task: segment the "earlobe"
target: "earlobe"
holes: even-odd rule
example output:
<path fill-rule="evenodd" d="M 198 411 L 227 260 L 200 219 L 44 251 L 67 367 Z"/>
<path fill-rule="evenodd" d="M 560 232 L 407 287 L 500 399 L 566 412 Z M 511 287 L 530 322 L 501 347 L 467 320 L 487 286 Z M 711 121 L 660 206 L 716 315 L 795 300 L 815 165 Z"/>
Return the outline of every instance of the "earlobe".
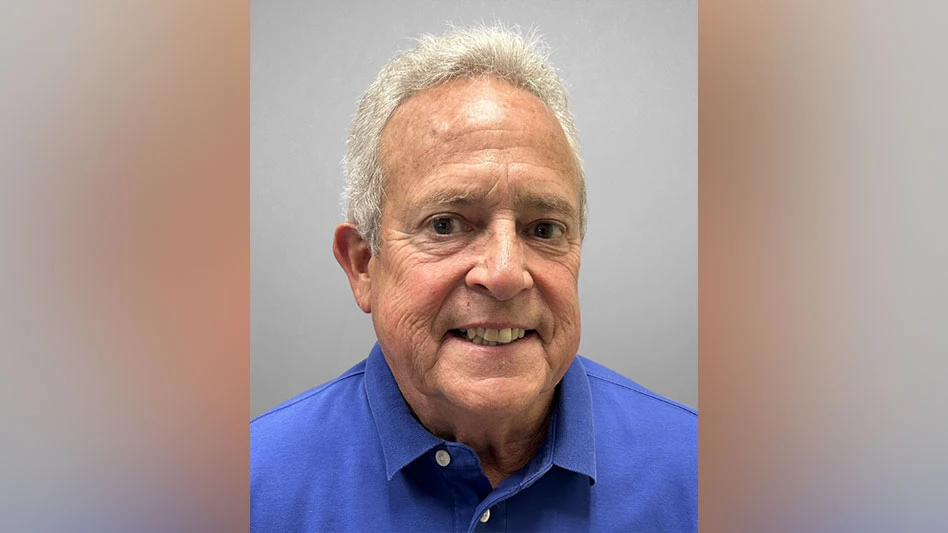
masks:
<path fill-rule="evenodd" d="M 350 222 L 345 222 L 336 227 L 333 243 L 333 253 L 338 262 L 345 272 L 349 280 L 352 291 L 357 303 L 364 313 L 371 313 L 370 297 L 371 289 L 371 280 L 369 270 L 369 263 L 371 259 L 371 249 L 368 242 L 362 237 L 355 225 Z"/>

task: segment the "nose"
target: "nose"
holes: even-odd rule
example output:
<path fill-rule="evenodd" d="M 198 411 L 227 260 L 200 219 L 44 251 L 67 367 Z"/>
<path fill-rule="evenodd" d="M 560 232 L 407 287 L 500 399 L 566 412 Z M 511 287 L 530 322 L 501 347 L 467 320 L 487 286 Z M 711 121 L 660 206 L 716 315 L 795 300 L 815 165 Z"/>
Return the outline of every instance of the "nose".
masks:
<path fill-rule="evenodd" d="M 514 223 L 496 226 L 486 237 L 477 262 L 466 275 L 466 282 L 469 287 L 485 290 L 499 301 L 509 300 L 521 292 L 533 288 L 534 280 L 527 268 L 524 244 L 518 234 Z"/>

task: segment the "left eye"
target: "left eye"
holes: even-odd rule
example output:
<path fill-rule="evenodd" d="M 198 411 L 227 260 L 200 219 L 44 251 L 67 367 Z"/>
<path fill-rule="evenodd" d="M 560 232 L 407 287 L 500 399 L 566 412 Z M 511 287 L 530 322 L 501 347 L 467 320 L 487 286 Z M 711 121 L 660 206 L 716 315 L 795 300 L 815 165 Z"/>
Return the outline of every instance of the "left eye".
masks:
<path fill-rule="evenodd" d="M 541 239 L 553 239 L 561 236 L 563 233 L 562 227 L 557 224 L 550 222 L 540 222 L 534 225 L 533 224 L 531 231 L 532 235 Z"/>
<path fill-rule="evenodd" d="M 449 235 L 461 230 L 461 224 L 457 219 L 450 217 L 436 217 L 429 222 L 430 228 L 436 233 L 440 235 Z"/>

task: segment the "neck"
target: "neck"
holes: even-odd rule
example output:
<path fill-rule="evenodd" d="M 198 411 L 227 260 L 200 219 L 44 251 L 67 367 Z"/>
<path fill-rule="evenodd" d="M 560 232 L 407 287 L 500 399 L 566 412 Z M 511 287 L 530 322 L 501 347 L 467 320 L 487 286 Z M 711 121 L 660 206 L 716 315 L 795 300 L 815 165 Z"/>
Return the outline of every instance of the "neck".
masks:
<path fill-rule="evenodd" d="M 504 416 L 486 416 L 482 414 L 459 412 L 453 409 L 434 408 L 430 403 L 414 398 L 408 401 L 409 405 L 421 424 L 430 432 L 439 438 L 462 443 L 469 446 L 477 453 L 484 473 L 494 487 L 528 463 L 544 440 L 553 406 L 553 395 L 551 391 L 527 411 Z"/>

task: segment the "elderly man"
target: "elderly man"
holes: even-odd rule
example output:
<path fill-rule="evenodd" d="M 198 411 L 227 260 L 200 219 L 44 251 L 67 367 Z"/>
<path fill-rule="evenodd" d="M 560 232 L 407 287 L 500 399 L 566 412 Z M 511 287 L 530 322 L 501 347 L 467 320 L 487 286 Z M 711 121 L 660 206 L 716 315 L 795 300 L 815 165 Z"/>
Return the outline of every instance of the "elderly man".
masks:
<path fill-rule="evenodd" d="M 277 407 L 251 422 L 251 528 L 255 531 L 695 531 L 697 527 L 697 423 L 695 411 L 662 397 L 577 354 L 581 334 L 577 283 L 585 224 L 585 184 L 575 133 L 562 82 L 530 42 L 517 33 L 496 27 L 462 30 L 440 37 L 429 37 L 387 64 L 363 97 L 348 142 L 347 175 L 348 220 L 337 227 L 332 250 L 347 276 L 358 307 L 371 315 L 378 340 L 367 359 L 337 378 Z"/>

